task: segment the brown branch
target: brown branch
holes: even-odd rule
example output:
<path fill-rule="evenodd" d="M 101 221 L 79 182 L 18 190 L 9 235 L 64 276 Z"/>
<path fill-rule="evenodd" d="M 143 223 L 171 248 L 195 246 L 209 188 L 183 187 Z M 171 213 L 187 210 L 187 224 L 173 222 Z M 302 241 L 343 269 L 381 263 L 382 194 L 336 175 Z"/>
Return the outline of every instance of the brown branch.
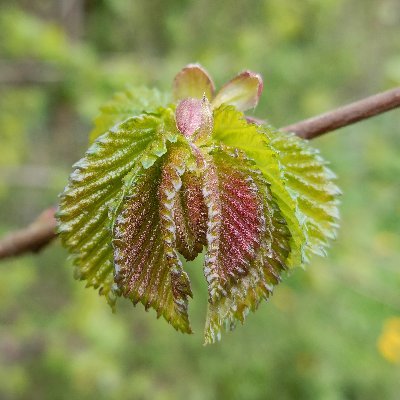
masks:
<path fill-rule="evenodd" d="M 53 240 L 56 236 L 55 230 L 56 226 L 56 221 L 54 217 L 55 208 L 49 208 L 42 212 L 32 224 L 20 230 L 10 233 L 0 240 L 0 259 L 16 256 L 28 252 L 37 252 Z"/>
<path fill-rule="evenodd" d="M 321 115 L 281 128 L 282 130 L 296 133 L 299 136 L 307 139 L 311 139 L 323 134 L 388 111 L 400 107 L 400 88 L 396 88 L 364 99 L 339 108 Z M 0 259 L 15 256 L 29 252 L 37 252 L 56 238 L 55 228 L 56 224 L 54 216 L 54 208 L 46 210 L 29 226 L 18 231 L 11 233 L 0 240 Z"/>
<path fill-rule="evenodd" d="M 368 97 L 359 101 L 347 105 L 312 118 L 307 119 L 281 128 L 281 130 L 292 132 L 303 138 L 312 139 L 323 134 L 374 116 L 391 110 L 400 107 L 400 87 L 394 89 Z"/>

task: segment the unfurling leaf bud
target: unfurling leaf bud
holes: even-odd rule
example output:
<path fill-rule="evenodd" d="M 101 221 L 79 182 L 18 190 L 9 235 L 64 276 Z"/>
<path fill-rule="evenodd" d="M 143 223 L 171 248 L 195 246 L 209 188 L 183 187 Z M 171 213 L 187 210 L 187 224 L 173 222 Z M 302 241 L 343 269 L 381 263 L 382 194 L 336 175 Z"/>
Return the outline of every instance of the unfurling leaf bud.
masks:
<path fill-rule="evenodd" d="M 249 120 L 242 112 L 257 105 L 263 86 L 261 75 L 247 70 L 231 80 L 216 95 L 213 83 L 207 72 L 198 64 L 190 64 L 177 74 L 173 84 L 173 103 L 157 91 L 146 89 L 128 91 L 112 100 L 95 120 L 96 127 L 91 135 L 91 145 L 83 158 L 75 164 L 67 186 L 61 196 L 58 212 L 58 230 L 64 245 L 74 257 L 76 276 L 99 290 L 114 308 L 117 297 L 122 296 L 153 309 L 176 329 L 188 333 L 192 332 L 188 314 L 189 299 L 192 295 L 189 279 L 178 255 L 192 261 L 205 248 L 204 274 L 208 285 L 208 309 L 205 333 L 206 344 L 220 338 L 221 331 L 244 321 L 248 312 L 256 310 L 263 299 L 267 300 L 287 269 L 305 264 L 312 253 L 323 255 L 330 239 L 335 237 L 338 218 L 337 199 L 340 192 L 334 182 L 335 177 L 319 154 L 303 140 L 293 135 L 277 131 L 260 120 Z"/>

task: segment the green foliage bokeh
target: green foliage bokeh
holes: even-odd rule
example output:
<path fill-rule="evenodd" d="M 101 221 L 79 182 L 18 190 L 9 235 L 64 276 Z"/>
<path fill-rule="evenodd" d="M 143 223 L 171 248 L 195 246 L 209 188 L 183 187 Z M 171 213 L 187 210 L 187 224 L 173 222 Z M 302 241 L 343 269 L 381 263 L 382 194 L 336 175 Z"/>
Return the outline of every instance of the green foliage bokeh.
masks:
<path fill-rule="evenodd" d="M 278 287 L 271 301 L 249 317 L 245 327 L 225 336 L 222 343 L 204 348 L 201 344 L 207 294 L 199 259 L 185 266 L 193 282 L 194 298 L 190 305 L 196 335 L 181 336 L 169 326 L 122 300 L 115 315 L 95 291 L 74 280 L 67 254 L 57 242 L 40 253 L 0 263 L 0 399 L 312 399 L 396 399 L 399 392 L 399 366 L 388 362 L 380 353 L 376 344 L 386 319 L 400 314 L 399 285 L 400 216 L 399 112 L 393 112 L 322 137 L 315 142 L 338 175 L 342 196 L 342 227 L 327 259 L 314 258 L 307 271 L 297 270 Z M 199 62 L 211 72 L 218 86 L 239 71 L 247 68 L 262 73 L 266 89 L 254 115 L 265 118 L 278 127 L 400 84 L 400 6 L 397 0 L 316 0 L 210 1 L 161 0 L 126 2 L 111 0 L 85 2 L 81 36 L 78 40 L 67 33 L 53 1 L 0 2 L 0 144 L 0 234 L 27 224 L 44 208 L 53 204 L 66 182 L 72 164 L 83 155 L 98 107 L 116 91 L 128 85 L 154 85 L 169 91 L 173 75 L 188 62 Z M 18 84 L 6 82 L 7 71 L 23 67 L 29 71 L 38 70 L 39 82 Z"/>

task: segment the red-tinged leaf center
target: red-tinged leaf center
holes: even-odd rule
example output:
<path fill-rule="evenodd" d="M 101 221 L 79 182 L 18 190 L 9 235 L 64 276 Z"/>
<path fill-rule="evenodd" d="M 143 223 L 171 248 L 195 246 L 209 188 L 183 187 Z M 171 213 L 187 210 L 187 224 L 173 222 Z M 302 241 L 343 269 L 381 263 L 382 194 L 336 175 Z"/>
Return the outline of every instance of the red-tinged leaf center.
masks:
<path fill-rule="evenodd" d="M 213 119 L 210 104 L 206 97 L 204 95 L 203 99 L 187 98 L 181 101 L 176 108 L 176 124 L 179 131 L 186 137 L 190 137 L 197 133 L 196 137 L 211 134 L 213 123 Z"/>
<path fill-rule="evenodd" d="M 223 217 L 222 222 L 221 236 L 223 248 L 230 253 L 229 256 L 222 259 L 221 272 L 221 276 L 225 279 L 238 273 L 246 273 L 248 268 L 248 261 L 253 259 L 260 244 L 260 216 L 259 211 L 260 203 L 255 190 L 243 176 L 231 173 L 227 170 L 222 170 L 220 174 L 221 186 L 221 195 L 222 213 Z"/>
<path fill-rule="evenodd" d="M 182 187 L 179 193 L 174 215 L 177 229 L 177 250 L 184 256 L 186 260 L 194 260 L 198 254 L 202 251 L 203 246 L 207 244 L 206 240 L 207 220 L 207 209 L 205 205 L 202 190 L 202 185 L 201 178 L 192 173 L 185 173 L 182 177 Z"/>
<path fill-rule="evenodd" d="M 209 222 L 207 235 L 208 243 L 208 252 L 206 258 L 205 273 L 210 286 L 210 299 L 217 298 L 226 294 L 239 277 L 247 274 L 261 244 L 261 237 L 265 227 L 262 209 L 262 200 L 251 177 L 241 172 L 238 167 L 234 164 L 235 160 L 220 153 L 214 157 L 214 161 L 205 172 L 205 199 L 208 209 Z"/>

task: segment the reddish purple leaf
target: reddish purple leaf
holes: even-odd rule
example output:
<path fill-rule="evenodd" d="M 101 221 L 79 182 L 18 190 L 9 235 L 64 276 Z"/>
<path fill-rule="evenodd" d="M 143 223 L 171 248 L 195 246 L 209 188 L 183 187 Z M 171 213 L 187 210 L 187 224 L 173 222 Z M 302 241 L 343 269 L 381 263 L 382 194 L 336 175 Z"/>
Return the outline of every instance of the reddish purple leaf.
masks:
<path fill-rule="evenodd" d="M 186 172 L 182 177 L 182 187 L 180 191 L 176 202 L 175 215 L 175 219 L 177 230 L 177 250 L 184 256 L 186 260 L 194 260 L 198 254 L 202 251 L 203 246 L 207 244 L 206 238 L 207 222 L 207 210 L 202 191 L 202 182 L 201 178 L 190 172 Z"/>
<path fill-rule="evenodd" d="M 192 296 L 189 280 L 183 269 L 175 248 L 175 226 L 173 210 L 181 182 L 180 176 L 184 170 L 185 159 L 174 154 L 170 154 L 161 167 L 159 161 L 148 169 L 139 171 L 136 182 L 127 196 L 115 224 L 113 241 L 115 266 L 115 280 L 125 297 L 129 297 L 135 304 L 140 301 L 147 308 L 152 307 L 177 329 L 183 332 L 191 332 L 187 314 L 188 296 Z"/>
<path fill-rule="evenodd" d="M 209 286 L 209 306 L 205 336 L 207 343 L 216 341 L 225 325 L 233 329 L 237 320 L 243 322 L 248 312 L 257 308 L 261 300 L 269 297 L 275 284 L 279 282 L 282 272 L 286 268 L 285 263 L 289 250 L 289 232 L 276 204 L 270 193 L 269 186 L 260 173 L 243 153 L 221 148 L 214 151 L 205 172 L 205 200 L 209 210 L 208 241 L 208 251 L 206 255 L 205 273 Z"/>
<path fill-rule="evenodd" d="M 208 137 L 211 133 L 213 125 L 213 119 L 210 104 L 205 96 L 201 99 L 188 98 L 181 101 L 177 106 L 175 115 L 177 128 L 185 137 L 190 137 L 196 134 L 193 138 L 193 142 L 199 138 L 204 137 Z"/>
<path fill-rule="evenodd" d="M 249 271 L 252 262 L 256 257 L 265 228 L 262 212 L 262 200 L 254 183 L 251 178 L 233 166 L 232 161 L 220 151 L 208 160 L 208 165 L 204 173 L 205 177 L 204 188 L 205 199 L 208 209 L 208 218 L 209 222 L 207 235 L 208 245 L 205 266 L 205 274 L 209 284 L 210 300 L 214 301 L 222 296 L 226 296 L 231 287 L 241 276 L 245 276 Z"/>

